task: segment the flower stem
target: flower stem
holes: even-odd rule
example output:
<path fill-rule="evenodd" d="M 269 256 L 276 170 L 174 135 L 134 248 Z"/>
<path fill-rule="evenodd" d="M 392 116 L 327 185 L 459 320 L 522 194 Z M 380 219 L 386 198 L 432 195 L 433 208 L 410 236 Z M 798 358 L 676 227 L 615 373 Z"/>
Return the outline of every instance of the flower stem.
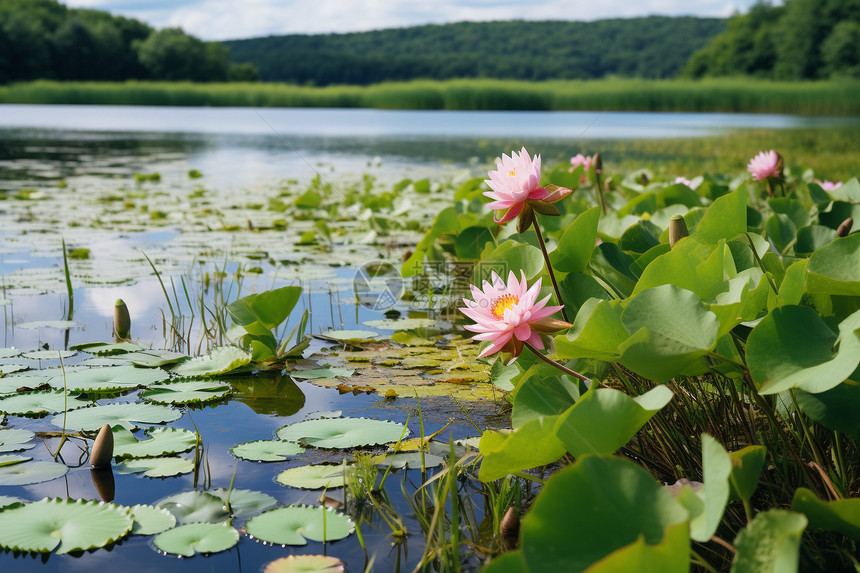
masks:
<path fill-rule="evenodd" d="M 565 322 L 569 322 L 560 292 L 549 258 L 545 243 L 536 217 L 533 226 L 537 236 L 538 240 L 545 262 L 546 267 L 554 290 L 558 301 L 558 304 L 562 306 L 561 311 L 562 316 Z"/>
<path fill-rule="evenodd" d="M 530 344 L 526 342 L 524 346 L 528 348 L 533 354 L 546 363 L 558 369 L 566 374 L 573 376 L 589 384 L 592 382 L 589 378 L 568 368 L 557 362 L 551 359 L 547 356 L 541 353 Z"/>

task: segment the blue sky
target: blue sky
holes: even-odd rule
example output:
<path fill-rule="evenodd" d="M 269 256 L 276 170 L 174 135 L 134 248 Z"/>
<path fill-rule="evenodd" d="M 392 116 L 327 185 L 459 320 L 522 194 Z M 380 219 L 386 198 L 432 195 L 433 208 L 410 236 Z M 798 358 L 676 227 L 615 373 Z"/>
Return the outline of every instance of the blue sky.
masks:
<path fill-rule="evenodd" d="M 737 11 L 745 11 L 756 0 L 457 0 L 233 0 L 64 0 L 68 6 L 94 8 L 140 19 L 156 27 L 181 27 L 187 32 L 207 40 L 218 40 L 293 33 L 320 33 L 360 31 L 434 23 L 520 19 L 543 20 L 585 20 L 652 15 L 688 15 L 726 17 Z"/>

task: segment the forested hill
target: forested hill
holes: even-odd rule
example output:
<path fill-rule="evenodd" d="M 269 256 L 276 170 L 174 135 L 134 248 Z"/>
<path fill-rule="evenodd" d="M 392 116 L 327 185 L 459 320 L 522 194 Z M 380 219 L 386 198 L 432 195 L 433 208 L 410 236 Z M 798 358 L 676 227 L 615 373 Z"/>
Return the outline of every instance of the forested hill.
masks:
<path fill-rule="evenodd" d="M 726 29 L 726 20 L 689 17 L 653 17 L 601 20 L 590 22 L 545 21 L 465 22 L 343 34 L 274 36 L 226 42 L 233 62 L 248 62 L 256 66 L 262 80 L 307 84 L 364 84 L 415 79 L 488 78 L 535 80 L 558 79 L 587 79 L 611 76 L 665 78 L 677 75 L 691 55 Z"/>

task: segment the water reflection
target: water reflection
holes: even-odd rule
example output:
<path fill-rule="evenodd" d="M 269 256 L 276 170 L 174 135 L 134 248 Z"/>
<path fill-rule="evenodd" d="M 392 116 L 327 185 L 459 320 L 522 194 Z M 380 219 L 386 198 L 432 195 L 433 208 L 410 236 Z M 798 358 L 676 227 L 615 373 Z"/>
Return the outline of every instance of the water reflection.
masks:
<path fill-rule="evenodd" d="M 292 379 L 279 371 L 231 378 L 230 382 L 237 394 L 235 399 L 248 405 L 254 412 L 264 415 L 285 417 L 294 415 L 301 410 L 305 403 L 305 395 Z"/>

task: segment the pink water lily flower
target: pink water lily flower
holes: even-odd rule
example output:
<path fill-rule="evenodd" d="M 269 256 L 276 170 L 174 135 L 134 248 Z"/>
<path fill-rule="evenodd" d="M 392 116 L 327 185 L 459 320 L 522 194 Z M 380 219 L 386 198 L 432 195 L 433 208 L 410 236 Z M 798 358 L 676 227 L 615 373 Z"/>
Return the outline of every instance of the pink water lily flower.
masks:
<path fill-rule="evenodd" d="M 822 190 L 827 191 L 832 191 L 837 189 L 842 186 L 842 182 L 833 182 L 826 180 L 819 183 Z"/>
<path fill-rule="evenodd" d="M 473 339 L 493 342 L 478 355 L 484 357 L 500 351 L 506 351 L 517 357 L 526 342 L 537 349 L 545 348 L 540 336 L 573 326 L 567 322 L 551 318 L 551 315 L 560 310 L 562 306 L 546 306 L 551 294 L 538 301 L 541 287 L 541 279 L 537 280 L 533 286 L 528 288 L 523 270 L 519 281 L 511 270 L 506 284 L 494 271 L 492 275 L 492 284 L 484 280 L 482 290 L 472 284 L 471 289 L 474 300 L 463 299 L 466 306 L 459 310 L 476 323 L 464 326 L 467 330 L 478 333 Z"/>
<path fill-rule="evenodd" d="M 528 200 L 538 201 L 546 198 L 549 193 L 545 188 L 540 186 L 541 168 L 541 161 L 540 154 L 531 159 L 524 146 L 519 154 L 512 152 L 510 157 L 504 154 L 497 164 L 497 170 L 488 172 L 489 179 L 485 181 L 492 190 L 483 194 L 494 200 L 486 206 L 491 209 L 504 212 L 500 219 L 496 214 L 495 221 L 500 224 L 510 221 L 517 217 L 524 208 Z"/>
<path fill-rule="evenodd" d="M 693 187 L 692 181 L 684 177 L 680 176 L 673 181 L 673 184 L 682 184 L 692 189 Z"/>
<path fill-rule="evenodd" d="M 580 153 L 575 156 L 571 157 L 570 162 L 572 166 L 570 169 L 570 173 L 578 166 L 582 165 L 585 172 L 587 172 L 591 169 L 592 165 L 592 157 L 584 155 Z"/>
<path fill-rule="evenodd" d="M 761 181 L 770 178 L 780 179 L 782 176 L 782 170 L 783 164 L 782 157 L 774 150 L 761 152 L 750 160 L 747 169 L 751 174 L 753 180 Z"/>

